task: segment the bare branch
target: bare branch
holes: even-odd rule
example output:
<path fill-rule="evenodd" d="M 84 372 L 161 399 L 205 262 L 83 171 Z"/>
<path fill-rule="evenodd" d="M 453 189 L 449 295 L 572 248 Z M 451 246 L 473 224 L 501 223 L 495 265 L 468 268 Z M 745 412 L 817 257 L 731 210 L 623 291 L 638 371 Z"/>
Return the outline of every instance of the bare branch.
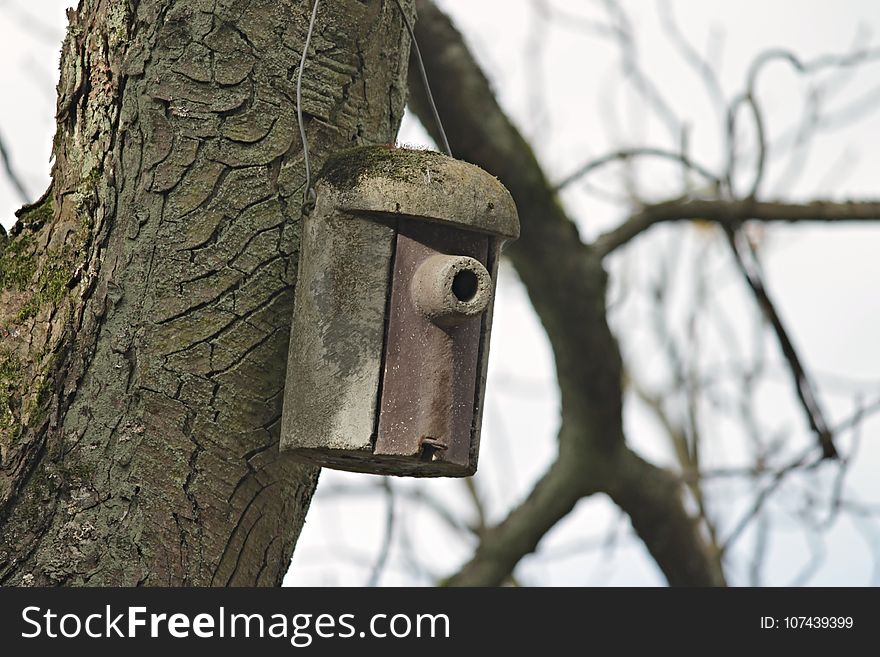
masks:
<path fill-rule="evenodd" d="M 810 553 L 810 558 L 798 572 L 788 585 L 790 587 L 794 587 L 805 586 L 818 570 L 825 558 L 827 552 L 824 544 L 818 532 L 811 531 L 807 533 Z"/>
<path fill-rule="evenodd" d="M 758 492 L 750 508 L 738 522 L 721 545 L 722 554 L 727 553 L 733 544 L 761 511 L 772 493 L 776 491 L 788 475 L 797 470 L 815 467 L 819 461 L 809 459 L 811 450 L 803 454 L 775 472 L 770 482 Z"/>
<path fill-rule="evenodd" d="M 548 116 L 545 67 L 546 48 L 548 41 L 548 35 L 550 8 L 547 0 L 533 0 L 531 4 L 533 19 L 529 21 L 530 27 L 529 33 L 523 52 L 523 65 L 526 76 L 530 81 L 527 99 L 529 110 L 530 123 L 529 130 L 535 135 L 545 132 Z"/>
<path fill-rule="evenodd" d="M 734 183 L 737 161 L 737 145 L 736 122 L 739 110 L 741 105 L 746 105 L 750 111 L 755 126 L 757 146 L 757 153 L 755 165 L 755 172 L 748 198 L 755 197 L 762 181 L 767 157 L 767 145 L 763 118 L 754 91 L 751 87 L 748 91 L 738 96 L 732 101 L 728 110 L 726 124 L 727 152 L 728 156 L 724 179 L 726 184 L 727 191 L 730 197 L 737 197 Z"/>
<path fill-rule="evenodd" d="M 684 154 L 659 148 L 641 147 L 640 148 L 622 149 L 591 160 L 581 165 L 570 174 L 564 178 L 554 187 L 554 191 L 560 191 L 577 180 L 586 176 L 595 170 L 613 162 L 629 160 L 633 158 L 646 156 L 662 158 L 680 163 L 684 168 L 694 171 L 711 183 L 715 188 L 720 187 L 721 182 L 719 177 L 714 174 L 707 168 L 694 161 Z"/>
<path fill-rule="evenodd" d="M 757 79 L 764 67 L 773 62 L 780 61 L 788 63 L 798 72 L 802 74 L 810 74 L 828 68 L 842 68 L 849 67 L 872 61 L 880 60 L 880 49 L 859 49 L 852 52 L 839 55 L 834 54 L 824 55 L 809 61 L 804 61 L 788 49 L 775 48 L 763 52 L 751 64 L 747 78 L 747 86 L 748 92 L 754 92 L 757 84 Z"/>
<path fill-rule="evenodd" d="M 755 252 L 751 247 L 741 243 L 748 240 L 741 230 L 727 227 L 725 231 L 737 265 L 749 287 L 752 291 L 760 308 L 773 329 L 790 369 L 797 394 L 812 429 L 816 434 L 824 458 L 838 458 L 838 453 L 833 441 L 833 435 L 820 404 L 818 396 L 784 324 L 765 286 Z"/>
<path fill-rule="evenodd" d="M 642 69 L 639 61 L 637 45 L 631 21 L 618 2 L 611 0 L 604 0 L 605 9 L 613 24 L 621 55 L 621 64 L 624 76 L 630 80 L 635 90 L 645 102 L 647 107 L 653 111 L 666 126 L 673 139 L 677 140 L 681 132 L 681 121 L 661 92 Z"/>
<path fill-rule="evenodd" d="M 755 126 L 758 151 L 753 182 L 748 193 L 747 197 L 754 199 L 757 195 L 763 181 L 767 157 L 767 147 L 765 123 L 763 116 L 756 97 L 752 92 L 744 99 L 751 111 Z"/>
<path fill-rule="evenodd" d="M 723 113 L 725 109 L 725 98 L 717 74 L 709 63 L 684 36 L 679 27 L 670 0 L 659 0 L 661 24 L 672 42 L 677 48 L 685 60 L 702 80 L 709 96 L 718 110 Z"/>
<path fill-rule="evenodd" d="M 657 335 L 663 346 L 674 379 L 673 394 L 677 397 L 683 394 L 686 410 L 682 419 L 674 419 L 666 410 L 664 396 L 650 393 L 632 375 L 628 378 L 636 394 L 651 410 L 669 437 L 680 468 L 684 472 L 700 472 L 700 444 L 702 440 L 697 397 L 701 387 L 696 370 L 700 342 L 697 330 L 697 318 L 710 297 L 705 279 L 697 277 L 694 299 L 688 323 L 687 347 L 681 350 L 664 319 L 663 312 L 671 285 L 670 268 L 681 260 L 671 251 L 671 266 L 661 268 L 661 276 L 654 287 L 654 310 L 652 314 Z M 706 527 L 712 553 L 717 553 L 718 540 L 715 524 L 710 515 L 701 481 L 696 477 L 686 482 L 698 509 L 698 516 Z M 704 248 L 702 257 L 707 253 Z"/>
<path fill-rule="evenodd" d="M 588 35 L 609 38 L 615 36 L 616 30 L 614 26 L 562 9 L 545 0 L 533 0 L 533 2 L 546 19 L 563 28 L 580 32 Z"/>
<path fill-rule="evenodd" d="M 487 515 L 484 502 L 480 493 L 476 485 L 476 481 L 474 477 L 465 477 L 463 482 L 470 499 L 476 515 L 476 524 L 474 528 L 475 532 L 478 536 L 484 534 L 487 528 Z"/>
<path fill-rule="evenodd" d="M 22 203 L 28 203 L 31 197 L 26 189 L 22 180 L 12 165 L 11 158 L 6 146 L 0 134 L 0 157 L 6 174 L 16 191 Z"/>
<path fill-rule="evenodd" d="M 736 121 L 739 108 L 743 103 L 749 107 L 755 126 L 758 152 L 754 177 L 748 196 L 753 199 L 757 194 L 763 179 L 768 147 L 763 118 L 757 99 L 757 85 L 760 74 L 771 63 L 781 61 L 787 63 L 799 74 L 807 76 L 828 68 L 847 68 L 880 59 L 880 50 L 873 49 L 858 49 L 842 55 L 825 55 L 806 62 L 789 50 L 774 48 L 760 53 L 753 61 L 749 68 L 745 90 L 732 101 L 728 109 L 726 132 L 728 160 L 725 175 L 725 181 L 731 198 L 737 196 L 733 186 L 733 180 L 736 172 L 737 156 L 736 148 L 737 142 Z"/>
<path fill-rule="evenodd" d="M 872 402 L 864 406 L 860 406 L 856 412 L 850 417 L 837 424 L 833 429 L 834 434 L 839 434 L 847 430 L 858 427 L 859 423 L 863 421 L 867 416 L 880 410 L 880 399 L 877 399 Z"/>
<path fill-rule="evenodd" d="M 829 529 L 836 520 L 843 506 L 844 486 L 845 479 L 853 463 L 861 443 L 862 433 L 862 421 L 864 417 L 864 407 L 858 399 L 852 441 L 849 451 L 844 458 L 840 459 L 840 463 L 834 480 L 829 508 L 828 515 L 819 525 L 821 529 Z"/>
<path fill-rule="evenodd" d="M 522 505 L 516 508 L 501 524 L 487 532 L 483 537 L 471 561 L 446 581 L 449 586 L 498 586 L 524 556 L 533 552 L 542 538 L 555 524 L 569 513 L 583 494 L 579 473 L 575 468 L 557 461 L 544 475 Z"/>
<path fill-rule="evenodd" d="M 593 244 L 594 249 L 604 257 L 655 224 L 664 222 L 690 220 L 715 222 L 722 226 L 734 227 L 746 221 L 752 220 L 768 222 L 855 222 L 880 220 L 880 201 L 858 200 L 839 202 L 818 200 L 808 203 L 792 203 L 781 201 L 763 201 L 748 199 L 732 201 L 720 200 L 698 200 L 677 199 L 645 206 L 616 228 L 598 237 Z"/>
<path fill-rule="evenodd" d="M 445 506 L 437 498 L 427 495 L 420 487 L 398 487 L 394 492 L 396 497 L 405 499 L 430 510 L 452 530 L 456 532 L 471 532 L 472 530 L 461 521 L 454 512 Z M 322 498 L 345 496 L 361 497 L 377 493 L 387 494 L 382 484 L 366 484 L 362 485 L 334 484 L 335 485 L 320 488 L 320 494 Z"/>
<path fill-rule="evenodd" d="M 368 587 L 377 587 L 387 563 L 393 541 L 394 534 L 395 514 L 395 493 L 391 483 L 388 477 L 382 477 L 382 485 L 386 499 L 386 523 L 382 545 L 378 556 L 374 565 L 369 579 L 366 585 Z"/>
<path fill-rule="evenodd" d="M 865 99 L 871 100 L 870 93 L 831 115 L 823 115 L 823 109 L 834 96 L 840 93 L 855 76 L 856 68 L 851 66 L 833 70 L 825 79 L 813 81 L 813 76 L 809 76 L 804 105 L 799 122 L 767 146 L 768 150 L 772 150 L 778 155 L 787 154 L 788 164 L 774 185 L 773 193 L 776 194 L 787 189 L 803 171 L 812 138 L 820 132 L 850 124 L 862 114 L 872 109 L 876 101 L 865 103 Z M 857 29 L 850 52 L 864 52 L 868 44 L 869 34 L 865 29 Z M 818 185 L 819 189 L 830 188 L 830 183 L 823 182 Z M 834 163 L 831 170 L 837 172 L 841 170 L 839 163 Z"/>
<path fill-rule="evenodd" d="M 762 585 L 763 577 L 762 571 L 765 564 L 770 542 L 770 523 L 766 513 L 760 513 L 757 520 L 755 544 L 749 566 L 749 585 L 753 587 L 758 587 Z"/>

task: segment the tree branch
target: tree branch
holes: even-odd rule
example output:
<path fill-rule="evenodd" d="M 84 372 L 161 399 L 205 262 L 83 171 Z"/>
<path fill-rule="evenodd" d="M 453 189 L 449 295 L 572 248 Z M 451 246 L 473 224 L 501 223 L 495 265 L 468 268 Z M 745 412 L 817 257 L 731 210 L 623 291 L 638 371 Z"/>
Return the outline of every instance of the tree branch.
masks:
<path fill-rule="evenodd" d="M 591 160 L 580 166 L 556 185 L 554 191 L 559 191 L 579 179 L 587 175 L 596 169 L 613 162 L 624 161 L 637 157 L 651 156 L 678 162 L 684 167 L 697 173 L 703 177 L 717 188 L 721 184 L 720 178 L 698 163 L 689 158 L 683 153 L 658 148 L 640 147 L 642 148 L 623 149 Z"/>
<path fill-rule="evenodd" d="M 485 534 L 471 562 L 449 581 L 454 584 L 498 585 L 524 555 L 534 550 L 543 535 L 585 495 L 605 491 L 633 519 L 633 525 L 672 585 L 706 585 L 723 583 L 723 577 L 696 525 L 684 509 L 681 484 L 670 474 L 638 458 L 625 444 L 622 425 L 621 362 L 619 350 L 607 324 L 605 303 L 606 277 L 598 252 L 580 241 L 576 227 L 566 214 L 528 144 L 499 107 L 484 76 L 449 19 L 428 0 L 419 0 L 416 32 L 437 103 L 454 154 L 497 175 L 511 193 L 517 205 L 521 222 L 521 237 L 505 251 L 516 268 L 552 344 L 562 400 L 562 428 L 559 435 L 559 457 L 532 493 L 501 525 Z M 413 65 L 410 74 L 411 105 L 429 131 L 436 132 Z"/>
<path fill-rule="evenodd" d="M 816 436 L 825 458 L 837 458 L 838 454 L 833 441 L 833 434 L 822 410 L 817 393 L 813 384 L 805 369 L 780 315 L 770 297 L 763 280 L 755 253 L 750 245 L 743 246 L 739 243 L 746 239 L 741 230 L 724 227 L 737 266 L 754 295 L 759 307 L 773 329 L 790 370 L 797 395 L 810 425 Z"/>
<path fill-rule="evenodd" d="M 385 494 L 386 510 L 386 525 L 382 545 L 366 586 L 369 587 L 377 587 L 383 572 L 387 564 L 394 538 L 395 512 L 395 492 L 388 477 L 382 477 L 382 487 Z"/>
<path fill-rule="evenodd" d="M 616 228 L 598 237 L 592 245 L 602 258 L 654 225 L 663 222 L 690 220 L 712 221 L 724 226 L 735 227 L 745 221 L 752 220 L 768 222 L 851 222 L 880 220 L 880 201 L 864 200 L 839 202 L 827 201 L 816 201 L 808 203 L 792 203 L 781 201 L 761 201 L 749 199 L 728 201 L 711 199 L 713 200 L 675 200 L 645 206 Z"/>
<path fill-rule="evenodd" d="M 31 198 L 15 168 L 13 167 L 9 153 L 1 135 L 0 137 L 0 160 L 7 176 L 17 193 L 21 202 L 25 203 L 29 202 Z"/>
<path fill-rule="evenodd" d="M 672 43 L 682 56 L 684 60 L 699 76 L 714 106 L 723 113 L 726 109 L 725 96 L 716 72 L 707 60 L 698 52 L 681 31 L 676 19 L 671 0 L 659 0 L 659 14 L 661 25 Z"/>
<path fill-rule="evenodd" d="M 475 586 L 498 585 L 511 573 L 522 557 L 534 551 L 545 534 L 572 510 L 582 496 L 581 475 L 576 469 L 557 460 L 543 476 L 523 503 L 518 507 L 498 526 L 490 530 L 482 537 L 474 557 L 461 570 L 446 581 L 448 586 Z"/>

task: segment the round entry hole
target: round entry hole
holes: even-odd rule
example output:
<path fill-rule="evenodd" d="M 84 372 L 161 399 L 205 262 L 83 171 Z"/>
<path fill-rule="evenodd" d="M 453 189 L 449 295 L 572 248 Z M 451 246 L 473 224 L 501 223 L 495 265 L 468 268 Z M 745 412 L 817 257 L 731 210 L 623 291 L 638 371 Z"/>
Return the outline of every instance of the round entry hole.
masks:
<path fill-rule="evenodd" d="M 459 301 L 463 302 L 467 302 L 472 300 L 476 294 L 478 287 L 478 280 L 477 276 L 472 270 L 464 269 L 455 274 L 452 283 L 452 292 Z"/>

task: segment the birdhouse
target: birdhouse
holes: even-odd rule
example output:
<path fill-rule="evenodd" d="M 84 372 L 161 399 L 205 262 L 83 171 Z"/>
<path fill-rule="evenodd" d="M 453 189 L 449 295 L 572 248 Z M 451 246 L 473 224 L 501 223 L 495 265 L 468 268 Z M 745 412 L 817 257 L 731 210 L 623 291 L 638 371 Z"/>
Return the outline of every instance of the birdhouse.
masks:
<path fill-rule="evenodd" d="M 511 196 L 498 180 L 478 167 L 434 152 L 365 146 L 340 153 L 327 162 L 317 180 L 315 208 L 304 218 L 283 411 L 281 449 L 302 460 L 326 467 L 381 474 L 419 476 L 467 476 L 476 472 L 496 277 L 501 244 L 519 237 L 518 215 Z"/>

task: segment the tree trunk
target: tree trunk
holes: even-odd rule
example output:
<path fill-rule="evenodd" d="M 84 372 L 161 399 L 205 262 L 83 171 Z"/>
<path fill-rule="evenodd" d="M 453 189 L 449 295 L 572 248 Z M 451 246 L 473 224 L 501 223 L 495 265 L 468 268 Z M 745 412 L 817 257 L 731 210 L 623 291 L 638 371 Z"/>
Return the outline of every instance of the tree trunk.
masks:
<path fill-rule="evenodd" d="M 312 3 L 305 0 L 83 0 L 71 19 L 62 54 L 52 185 L 41 201 L 22 210 L 12 233 L 0 242 L 0 583 L 46 585 L 278 585 L 284 575 L 317 479 L 317 470 L 297 465 L 278 453 L 278 431 L 296 271 L 304 171 L 296 120 L 295 82 Z M 314 169 L 334 150 L 352 144 L 390 142 L 396 134 L 405 100 L 408 39 L 395 2 L 387 0 L 323 0 L 305 73 L 303 99 Z"/>

